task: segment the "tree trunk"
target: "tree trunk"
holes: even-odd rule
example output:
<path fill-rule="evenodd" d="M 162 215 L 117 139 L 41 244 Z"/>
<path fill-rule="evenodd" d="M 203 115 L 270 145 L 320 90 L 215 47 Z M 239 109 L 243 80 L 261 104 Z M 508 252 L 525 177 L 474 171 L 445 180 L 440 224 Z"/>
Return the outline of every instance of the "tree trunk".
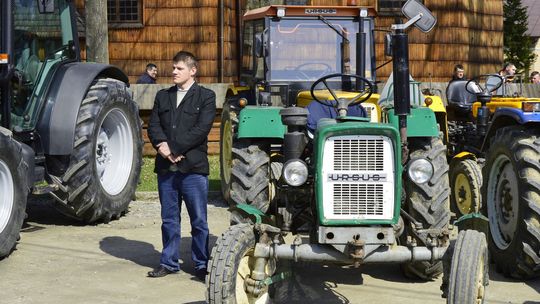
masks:
<path fill-rule="evenodd" d="M 109 63 L 108 48 L 108 33 L 107 10 L 107 0 L 85 0 L 86 37 L 86 57 L 88 62 Z"/>

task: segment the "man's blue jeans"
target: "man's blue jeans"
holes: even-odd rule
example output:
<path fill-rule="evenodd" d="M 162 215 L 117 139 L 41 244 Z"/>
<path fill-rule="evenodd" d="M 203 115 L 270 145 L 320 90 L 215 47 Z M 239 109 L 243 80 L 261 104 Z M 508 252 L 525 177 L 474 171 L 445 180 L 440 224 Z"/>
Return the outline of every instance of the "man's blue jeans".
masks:
<path fill-rule="evenodd" d="M 161 206 L 163 251 L 161 255 L 160 264 L 172 271 L 177 271 L 180 269 L 179 262 L 181 237 L 180 232 L 181 228 L 180 224 L 181 218 L 181 202 L 184 201 L 191 221 L 192 247 L 192 258 L 195 264 L 196 270 L 206 268 L 209 256 L 209 251 L 208 247 L 209 239 L 209 231 L 207 221 L 207 209 L 208 179 L 207 175 L 195 174 L 191 173 L 186 174 L 178 172 L 170 172 L 165 174 L 158 174 L 158 187 Z"/>

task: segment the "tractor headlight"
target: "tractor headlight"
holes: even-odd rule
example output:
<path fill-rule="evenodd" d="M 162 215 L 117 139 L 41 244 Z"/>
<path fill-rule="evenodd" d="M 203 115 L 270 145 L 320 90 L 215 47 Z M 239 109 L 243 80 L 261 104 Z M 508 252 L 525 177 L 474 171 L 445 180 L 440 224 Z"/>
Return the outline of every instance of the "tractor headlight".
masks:
<path fill-rule="evenodd" d="M 423 158 L 418 159 L 414 160 L 409 164 L 408 169 L 408 174 L 410 179 L 417 184 L 422 184 L 430 180 L 433 175 L 434 171 L 433 166 L 429 161 Z"/>
<path fill-rule="evenodd" d="M 286 162 L 283 168 L 283 177 L 286 183 L 292 186 L 300 186 L 304 184 L 307 180 L 308 176 L 308 169 L 306 164 L 302 161 L 298 159 L 290 160 Z"/>

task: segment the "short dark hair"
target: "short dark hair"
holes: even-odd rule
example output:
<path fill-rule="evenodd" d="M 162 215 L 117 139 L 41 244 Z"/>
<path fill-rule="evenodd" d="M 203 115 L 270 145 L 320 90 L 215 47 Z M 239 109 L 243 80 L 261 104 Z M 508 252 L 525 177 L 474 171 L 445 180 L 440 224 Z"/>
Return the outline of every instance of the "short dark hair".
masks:
<path fill-rule="evenodd" d="M 532 71 L 534 72 L 530 72 L 532 73 L 530 75 L 531 81 L 533 77 L 540 74 L 540 72 L 536 71 Z"/>
<path fill-rule="evenodd" d="M 459 70 L 464 70 L 464 66 L 461 64 L 456 64 L 454 67 L 454 72 L 457 72 Z"/>
<path fill-rule="evenodd" d="M 198 60 L 192 53 L 185 51 L 179 51 L 173 58 L 173 63 L 179 62 L 183 62 L 190 68 L 195 67 L 198 71 Z"/>
<path fill-rule="evenodd" d="M 153 68 L 156 68 L 157 70 L 157 66 L 153 63 L 149 63 L 146 65 L 146 69 L 147 71 Z"/>
<path fill-rule="evenodd" d="M 515 66 L 515 64 L 511 62 L 506 62 L 503 67 L 503 71 L 504 70 L 510 66 Z"/>

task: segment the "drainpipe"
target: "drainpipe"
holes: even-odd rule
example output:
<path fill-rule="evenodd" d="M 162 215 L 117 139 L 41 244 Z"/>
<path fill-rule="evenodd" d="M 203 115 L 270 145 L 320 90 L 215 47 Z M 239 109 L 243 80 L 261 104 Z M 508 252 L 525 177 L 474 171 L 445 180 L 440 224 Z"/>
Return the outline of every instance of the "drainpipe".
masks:
<path fill-rule="evenodd" d="M 224 76 L 224 21 L 224 0 L 219 0 L 219 8 L 218 35 L 218 82 L 223 84 Z"/>

